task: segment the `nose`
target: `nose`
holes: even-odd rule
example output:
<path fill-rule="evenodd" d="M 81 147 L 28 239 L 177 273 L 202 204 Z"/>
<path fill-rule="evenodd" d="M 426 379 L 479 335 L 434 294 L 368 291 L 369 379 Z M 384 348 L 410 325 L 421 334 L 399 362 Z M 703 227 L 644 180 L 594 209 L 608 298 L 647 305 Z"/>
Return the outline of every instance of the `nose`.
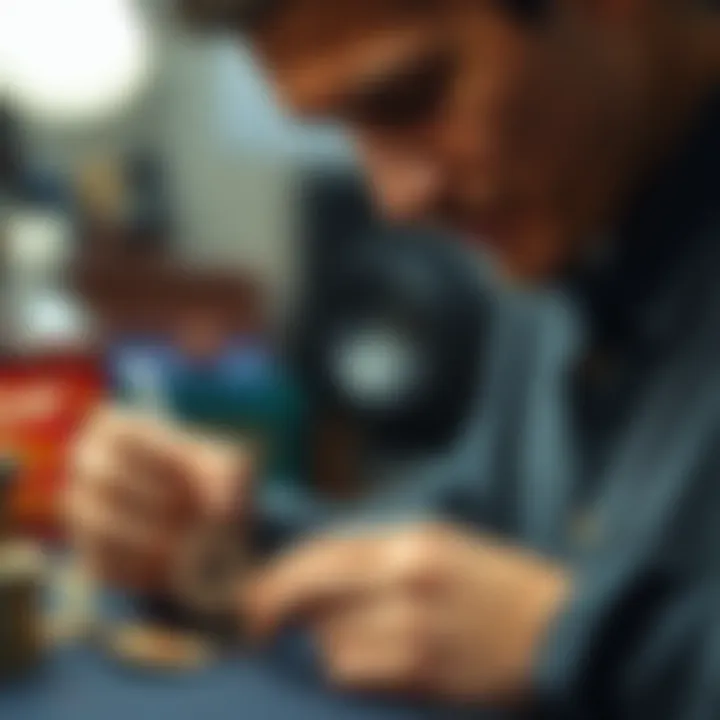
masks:
<path fill-rule="evenodd" d="M 425 217 L 430 216 L 437 205 L 442 191 L 442 173 L 436 162 L 419 152 L 397 148 L 380 148 L 376 146 L 363 146 L 360 150 L 373 194 L 382 213 L 391 221 L 406 222 L 421 220 Z"/>

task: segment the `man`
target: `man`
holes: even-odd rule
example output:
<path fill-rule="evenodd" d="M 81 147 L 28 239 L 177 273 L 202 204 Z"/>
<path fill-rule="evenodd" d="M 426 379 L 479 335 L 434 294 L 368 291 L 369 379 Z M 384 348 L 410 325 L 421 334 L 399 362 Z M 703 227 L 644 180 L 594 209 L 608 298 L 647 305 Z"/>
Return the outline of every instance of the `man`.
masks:
<path fill-rule="evenodd" d="M 501 274 L 525 284 L 559 278 L 589 334 L 583 357 L 551 357 L 557 342 L 523 312 L 504 309 L 489 386 L 495 403 L 478 423 L 476 439 L 488 452 L 453 458 L 439 484 L 419 484 L 394 501 L 425 518 L 361 533 L 319 536 L 280 555 L 252 582 L 242 602 L 257 637 L 268 637 L 288 621 L 302 619 L 316 635 L 329 676 L 342 687 L 423 695 L 435 700 L 559 717 L 708 718 L 720 713 L 720 631 L 715 594 L 720 502 L 719 404 L 715 365 L 720 349 L 716 308 L 720 211 L 715 181 L 720 163 L 720 17 L 700 0 L 351 0 L 333 4 L 322 0 L 228 1 L 221 23 L 248 35 L 282 103 L 301 116 L 340 118 L 354 137 L 380 205 L 392 219 L 443 223 L 490 251 Z M 188 516 L 251 517 L 266 543 L 297 535 L 306 521 L 296 504 L 280 522 L 279 508 L 249 500 L 251 470 L 229 449 L 109 411 L 91 425 L 81 445 L 68 507 L 79 546 L 102 575 L 127 587 L 161 586 Z M 596 524 L 572 521 L 586 507 Z M 196 7 L 199 19 L 213 4 Z"/>

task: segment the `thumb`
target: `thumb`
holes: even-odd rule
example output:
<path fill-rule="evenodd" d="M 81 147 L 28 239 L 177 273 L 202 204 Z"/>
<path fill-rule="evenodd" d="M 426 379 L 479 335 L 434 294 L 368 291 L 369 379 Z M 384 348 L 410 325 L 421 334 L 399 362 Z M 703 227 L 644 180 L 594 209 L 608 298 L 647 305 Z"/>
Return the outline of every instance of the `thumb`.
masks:
<path fill-rule="evenodd" d="M 189 464 L 203 513 L 207 519 L 215 521 L 224 521 L 246 513 L 249 507 L 257 460 L 249 446 L 214 441 L 195 444 L 194 448 L 189 449 Z"/>

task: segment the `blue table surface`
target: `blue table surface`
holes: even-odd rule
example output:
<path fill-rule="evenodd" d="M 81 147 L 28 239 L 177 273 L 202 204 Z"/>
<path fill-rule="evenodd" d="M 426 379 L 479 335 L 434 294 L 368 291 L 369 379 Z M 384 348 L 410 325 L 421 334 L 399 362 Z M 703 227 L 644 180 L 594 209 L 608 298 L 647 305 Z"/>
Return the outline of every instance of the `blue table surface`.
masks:
<path fill-rule="evenodd" d="M 79 647 L 62 649 L 49 658 L 40 671 L 20 682 L 0 686 L 0 719 L 9 720 L 161 720 L 236 720 L 279 720 L 285 718 L 296 720 L 421 720 L 432 718 L 460 718 L 463 714 L 456 710 L 418 707 L 352 697 L 330 691 L 320 680 L 311 662 L 295 649 L 275 652 L 276 656 L 231 658 L 197 673 L 163 674 L 123 667 L 97 650 Z"/>

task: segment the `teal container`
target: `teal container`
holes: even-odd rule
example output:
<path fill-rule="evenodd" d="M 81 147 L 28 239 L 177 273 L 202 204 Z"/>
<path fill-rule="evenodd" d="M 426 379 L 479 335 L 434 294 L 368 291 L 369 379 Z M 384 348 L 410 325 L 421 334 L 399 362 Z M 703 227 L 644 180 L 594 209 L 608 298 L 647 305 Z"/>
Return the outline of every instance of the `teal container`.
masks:
<path fill-rule="evenodd" d="M 234 382 L 211 369 L 186 367 L 175 367 L 163 376 L 163 403 L 175 418 L 200 430 L 221 435 L 225 438 L 236 438 L 240 444 L 249 440 L 261 448 L 261 479 L 269 482 L 285 484 L 304 484 L 310 481 L 310 412 L 307 400 L 298 383 L 288 374 L 279 369 L 259 375 L 254 382 Z M 120 378 L 116 387 L 117 396 L 132 400 L 131 394 Z"/>
<path fill-rule="evenodd" d="M 240 443 L 248 440 L 259 445 L 261 452 L 262 474 L 267 481 L 290 483 L 306 483 L 309 473 L 309 451 L 311 440 L 309 436 L 309 409 L 304 395 L 291 377 L 276 373 L 271 377 L 252 384 L 233 386 L 212 375 L 201 371 L 185 371 L 175 378 L 171 402 L 175 415 L 184 422 L 231 438 L 236 437 Z"/>

